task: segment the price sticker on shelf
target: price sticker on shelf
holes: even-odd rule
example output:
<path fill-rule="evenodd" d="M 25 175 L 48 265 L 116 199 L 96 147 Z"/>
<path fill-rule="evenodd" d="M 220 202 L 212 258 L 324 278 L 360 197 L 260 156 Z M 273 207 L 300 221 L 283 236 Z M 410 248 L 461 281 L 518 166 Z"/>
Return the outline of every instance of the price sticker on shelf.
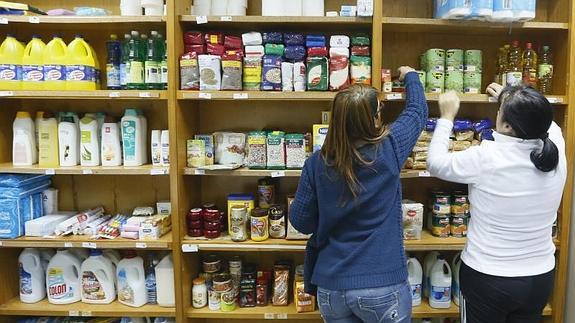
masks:
<path fill-rule="evenodd" d="M 81 314 L 82 317 L 92 317 L 93 315 L 91 311 L 82 311 Z"/>
<path fill-rule="evenodd" d="M 108 96 L 111 98 L 120 98 L 121 96 L 120 92 L 114 91 L 115 92 L 110 92 Z"/>
<path fill-rule="evenodd" d="M 139 97 L 142 98 L 151 98 L 153 97 L 152 93 L 148 92 L 139 92 Z"/>
<path fill-rule="evenodd" d="M 187 253 L 193 253 L 198 252 L 198 245 L 190 244 L 183 244 L 182 247 L 182 252 Z"/>
<path fill-rule="evenodd" d="M 233 95 L 233 99 L 236 100 L 243 100 L 241 99 L 245 100 L 249 99 L 249 97 L 248 93 L 244 93 L 246 92 L 242 93 L 234 93 Z"/>
<path fill-rule="evenodd" d="M 0 91 L 0 97 L 7 97 L 14 96 L 14 95 L 13 91 Z"/>
<path fill-rule="evenodd" d="M 3 245 L 3 242 L 1 240 L 0 242 L 0 247 L 4 246 Z"/>
<path fill-rule="evenodd" d="M 554 97 L 547 97 L 547 101 L 548 99 L 549 103 L 554 104 L 558 103 L 559 102 L 560 102 L 558 98 Z"/>
<path fill-rule="evenodd" d="M 75 310 L 71 310 L 68 312 L 68 316 L 71 317 L 78 317 L 80 316 L 80 312 Z"/>
<path fill-rule="evenodd" d="M 97 244 L 92 242 L 83 242 L 82 245 L 83 248 L 93 249 L 97 249 Z"/>
<path fill-rule="evenodd" d="M 274 178 L 285 177 L 285 171 L 275 171 L 271 173 L 271 177 Z"/>
<path fill-rule="evenodd" d="M 387 94 L 386 97 L 387 100 L 401 100 L 403 97 L 401 93 L 390 93 L 392 94 Z"/>
<path fill-rule="evenodd" d="M 420 171 L 419 173 L 419 177 L 431 177 L 431 174 L 427 171 Z"/>
<path fill-rule="evenodd" d="M 45 171 L 45 175 L 55 175 L 56 173 L 55 169 L 46 169 Z"/>
<path fill-rule="evenodd" d="M 493 103 L 497 103 L 498 101 L 498 99 L 494 97 L 490 96 L 488 99 L 488 102 Z"/>
<path fill-rule="evenodd" d="M 194 175 L 205 175 L 205 170 L 203 169 L 195 169 L 194 171 Z"/>
<path fill-rule="evenodd" d="M 4 24 L 5 25 L 9 23 L 8 19 L 6 18 L 0 18 L 0 24 Z"/>
<path fill-rule="evenodd" d="M 165 175 L 166 173 L 166 169 L 151 169 L 150 171 L 150 175 L 154 176 L 159 175 Z"/>
<path fill-rule="evenodd" d="M 91 175 L 93 174 L 93 170 L 91 169 L 83 169 L 82 172 L 83 175 Z"/>
<path fill-rule="evenodd" d="M 288 318 L 288 314 L 286 313 L 278 313 L 276 317 L 278 319 L 283 320 L 287 320 Z"/>
<path fill-rule="evenodd" d="M 30 18 L 29 16 L 29 23 L 35 24 L 39 24 L 40 22 L 40 18 L 35 16 L 31 16 Z"/>
<path fill-rule="evenodd" d="M 141 243 L 136 243 L 135 247 L 138 249 L 147 249 L 147 244 L 145 243 L 143 243 L 139 242 Z"/>
<path fill-rule="evenodd" d="M 220 19 L 220 21 L 227 22 L 231 22 L 232 20 L 232 16 L 221 16 Z"/>
<path fill-rule="evenodd" d="M 275 315 L 272 313 L 264 313 L 264 319 L 269 320 L 267 319 L 271 320 L 275 319 Z"/>
<path fill-rule="evenodd" d="M 65 242 L 64 244 L 64 248 L 72 248 L 73 246 L 74 245 L 70 242 Z"/>
<path fill-rule="evenodd" d="M 197 16 L 196 19 L 196 23 L 199 24 L 206 24 L 208 23 L 208 19 L 207 16 Z"/>
<path fill-rule="evenodd" d="M 201 92 L 198 94 L 198 98 L 202 99 L 211 100 L 212 98 L 212 94 L 210 93 Z"/>

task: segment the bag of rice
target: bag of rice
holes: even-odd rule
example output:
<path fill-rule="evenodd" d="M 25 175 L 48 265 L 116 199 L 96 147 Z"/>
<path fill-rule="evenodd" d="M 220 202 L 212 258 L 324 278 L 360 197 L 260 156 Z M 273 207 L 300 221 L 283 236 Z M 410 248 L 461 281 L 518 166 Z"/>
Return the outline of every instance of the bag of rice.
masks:
<path fill-rule="evenodd" d="M 328 59 L 325 57 L 308 57 L 307 62 L 307 87 L 308 91 L 328 91 L 328 79 L 329 75 L 328 64 Z"/>
<path fill-rule="evenodd" d="M 264 55 L 263 60 L 263 65 L 262 82 L 261 89 L 264 91 L 282 91 L 281 66 L 282 60 L 281 56 L 269 55 Z"/>
<path fill-rule="evenodd" d="M 180 86 L 182 90 L 200 90 L 200 74 L 198 64 L 197 53 L 185 53 L 180 58 Z"/>
<path fill-rule="evenodd" d="M 371 85 L 371 57 L 357 56 L 351 56 L 351 84 L 362 84 Z"/>
<path fill-rule="evenodd" d="M 239 53 L 235 53 L 231 55 L 226 54 L 222 58 L 222 67 L 223 71 L 222 82 L 222 90 L 242 90 L 242 57 Z"/>

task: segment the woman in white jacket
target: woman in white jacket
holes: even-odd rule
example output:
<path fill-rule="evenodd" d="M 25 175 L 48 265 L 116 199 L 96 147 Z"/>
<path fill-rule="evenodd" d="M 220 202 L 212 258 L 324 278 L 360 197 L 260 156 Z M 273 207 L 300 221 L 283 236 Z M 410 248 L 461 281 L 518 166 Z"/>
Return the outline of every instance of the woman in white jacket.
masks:
<path fill-rule="evenodd" d="M 544 96 L 532 88 L 524 86 L 503 88 L 497 84 L 491 84 L 487 91 L 500 99 L 493 141 L 483 141 L 480 145 L 461 152 L 449 153 L 449 144 L 453 123 L 459 109 L 460 101 L 456 93 L 446 93 L 440 97 L 439 104 L 441 115 L 430 146 L 427 164 L 431 174 L 441 179 L 468 185 L 471 210 L 468 239 L 462 255 L 463 262 L 460 273 L 462 301 L 461 314 L 463 323 L 540 322 L 542 311 L 548 300 L 554 282 L 555 248 L 552 238 L 552 227 L 556 219 L 567 175 L 564 139 L 560 128 L 553 120 L 553 108 Z"/>

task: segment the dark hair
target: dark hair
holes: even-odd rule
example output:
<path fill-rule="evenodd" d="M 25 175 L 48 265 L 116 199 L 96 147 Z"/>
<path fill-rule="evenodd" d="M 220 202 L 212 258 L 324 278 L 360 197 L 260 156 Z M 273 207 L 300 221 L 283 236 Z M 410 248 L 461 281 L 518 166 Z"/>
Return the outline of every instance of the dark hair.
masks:
<path fill-rule="evenodd" d="M 529 86 L 521 85 L 522 86 L 509 87 L 505 88 L 499 96 L 500 110 L 502 114 L 502 121 L 507 122 L 513 129 L 516 137 L 523 139 L 539 139 L 543 141 L 543 148 L 540 150 L 535 150 L 531 152 L 531 160 L 537 169 L 544 172 L 549 172 L 553 170 L 557 167 L 559 159 L 559 155 L 557 147 L 548 136 L 548 130 L 553 120 L 553 109 L 546 97 L 536 90 Z"/>

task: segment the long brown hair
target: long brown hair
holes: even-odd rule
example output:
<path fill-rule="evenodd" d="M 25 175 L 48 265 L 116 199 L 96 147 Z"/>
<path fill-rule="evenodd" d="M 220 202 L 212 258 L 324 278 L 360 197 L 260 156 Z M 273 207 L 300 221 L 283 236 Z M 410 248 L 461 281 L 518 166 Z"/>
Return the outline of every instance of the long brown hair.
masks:
<path fill-rule="evenodd" d="M 331 107 L 332 115 L 327 136 L 321 151 L 321 155 L 328 166 L 333 167 L 338 174 L 345 180 L 351 193 L 356 198 L 361 188 L 358 180 L 354 171 L 354 166 L 371 166 L 376 159 L 368 160 L 362 156 L 359 150 L 362 145 L 375 144 L 383 140 L 388 134 L 387 126 L 376 127 L 375 118 L 379 117 L 379 92 L 371 86 L 356 84 L 338 93 L 332 103 Z"/>

